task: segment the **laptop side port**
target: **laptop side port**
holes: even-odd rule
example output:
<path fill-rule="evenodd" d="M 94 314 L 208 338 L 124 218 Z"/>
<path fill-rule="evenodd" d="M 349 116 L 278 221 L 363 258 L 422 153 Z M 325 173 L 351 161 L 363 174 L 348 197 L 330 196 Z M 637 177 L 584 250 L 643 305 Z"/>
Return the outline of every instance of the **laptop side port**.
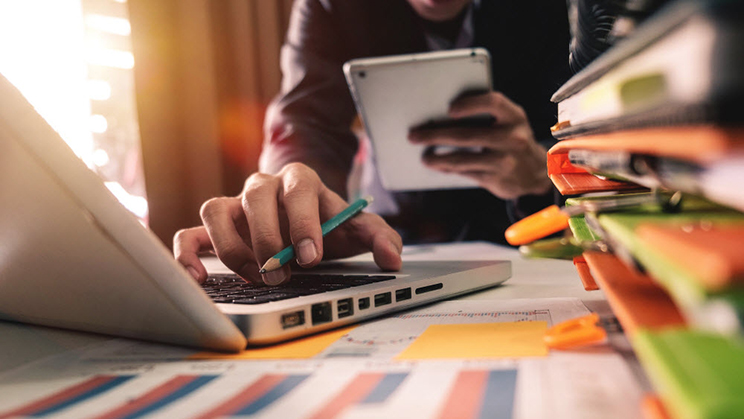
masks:
<path fill-rule="evenodd" d="M 339 300 L 337 303 L 337 314 L 338 318 L 342 318 L 347 317 L 353 315 L 353 298 L 346 298 L 348 299 Z"/>
<path fill-rule="evenodd" d="M 426 286 L 417 288 L 416 287 L 415 294 L 419 295 L 420 294 L 431 292 L 442 289 L 444 284 L 440 283 L 436 283 L 436 284 Z"/>
<path fill-rule="evenodd" d="M 330 322 L 332 319 L 332 306 L 330 302 L 325 302 L 311 305 L 311 317 L 313 325 Z"/>
<path fill-rule="evenodd" d="M 364 310 L 369 308 L 370 306 L 370 298 L 368 297 L 363 297 L 358 300 L 358 305 L 360 310 Z"/>
<path fill-rule="evenodd" d="M 282 315 L 281 320 L 282 325 L 283 329 L 291 328 L 292 327 L 299 326 L 305 323 L 305 315 L 304 311 L 295 311 L 297 312 L 286 313 Z"/>
<path fill-rule="evenodd" d="M 375 307 L 377 307 L 389 304 L 392 302 L 392 296 L 390 292 L 386 292 L 388 293 L 376 294 L 374 297 L 374 303 Z"/>
<path fill-rule="evenodd" d="M 398 302 L 411 299 L 412 295 L 411 288 L 406 288 L 404 289 L 400 289 L 395 291 L 395 296 L 396 302 Z"/>

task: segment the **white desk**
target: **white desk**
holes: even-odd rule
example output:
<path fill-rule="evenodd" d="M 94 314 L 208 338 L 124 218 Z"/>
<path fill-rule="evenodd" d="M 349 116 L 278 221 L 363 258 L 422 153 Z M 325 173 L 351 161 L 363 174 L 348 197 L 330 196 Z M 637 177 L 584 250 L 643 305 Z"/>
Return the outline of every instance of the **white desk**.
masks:
<path fill-rule="evenodd" d="M 583 289 L 572 263 L 568 261 L 544 260 L 524 260 L 515 250 L 481 243 L 435 246 L 426 246 L 407 249 L 403 260 L 443 260 L 466 259 L 473 260 L 496 259 L 507 259 L 512 261 L 513 277 L 502 286 L 459 298 L 468 301 L 501 301 L 505 300 L 568 297 L 580 299 L 591 310 L 606 316 L 611 313 L 600 291 L 588 292 Z M 0 336 L 2 340 L 0 347 L 0 373 L 49 356 L 64 354 L 69 351 L 110 341 L 109 337 L 4 322 L 0 322 Z M 645 385 L 644 378 L 627 347 L 623 337 L 614 336 L 611 341 L 628 363 L 639 389 L 643 389 Z M 217 265 L 212 261 L 207 261 L 208 268 L 213 271 Z M 608 346 L 598 351 L 610 351 Z"/>

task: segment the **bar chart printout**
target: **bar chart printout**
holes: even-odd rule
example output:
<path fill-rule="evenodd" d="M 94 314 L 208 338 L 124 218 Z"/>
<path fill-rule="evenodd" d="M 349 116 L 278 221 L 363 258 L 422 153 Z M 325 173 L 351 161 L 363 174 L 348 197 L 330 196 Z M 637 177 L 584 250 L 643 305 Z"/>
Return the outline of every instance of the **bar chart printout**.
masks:
<path fill-rule="evenodd" d="M 0 410 L 0 419 L 4 419 L 20 417 L 42 417 L 54 414 L 77 404 L 94 398 L 114 389 L 133 378 L 135 376 L 122 376 L 98 375 L 42 398 L 10 411 L 5 412 Z"/>
<path fill-rule="evenodd" d="M 35 417 L 49 417 L 93 400 L 117 389 L 119 387 L 137 376 L 114 376 L 98 375 L 45 397 L 8 412 L 0 412 L 0 418 Z M 133 399 L 112 408 L 104 412 L 89 417 L 100 419 L 138 418 L 157 411 L 175 402 L 185 398 L 195 391 L 209 383 L 219 376 L 213 375 L 204 376 L 196 375 L 177 375 L 158 386 Z"/>
<path fill-rule="evenodd" d="M 263 376 L 218 406 L 210 410 L 199 416 L 199 419 L 205 419 L 226 417 L 233 416 L 244 416 L 256 414 L 281 399 L 306 380 L 310 376 L 301 374 L 291 375 L 268 374 Z"/>
<path fill-rule="evenodd" d="M 177 375 L 134 398 L 87 417 L 98 419 L 131 419 L 143 417 L 158 412 L 179 401 L 188 400 L 193 393 L 215 380 L 220 375 Z M 138 376 L 111 376 L 99 375 L 22 406 L 6 412 L 0 411 L 0 419 L 27 417 L 49 417 L 80 406 L 116 389 L 122 384 Z M 211 418 L 252 415 L 260 412 L 265 408 L 280 400 L 310 376 L 306 375 L 290 375 L 266 374 L 242 389 L 238 389 L 234 396 L 201 414 L 199 418 Z"/>
<path fill-rule="evenodd" d="M 138 418 L 157 411 L 189 395 L 219 377 L 215 375 L 202 376 L 196 375 L 178 375 L 158 386 L 148 391 L 142 395 L 96 417 L 96 419 L 111 419 Z"/>
<path fill-rule="evenodd" d="M 406 378 L 408 373 L 392 373 L 388 374 L 378 373 L 362 373 L 355 377 L 349 385 L 335 396 L 323 407 L 310 417 L 313 419 L 329 419 L 337 417 L 349 408 L 358 404 L 362 405 L 381 404 L 385 402 L 397 389 Z"/>
<path fill-rule="evenodd" d="M 471 418 L 485 419 L 490 418 L 512 418 L 513 412 L 517 371 L 513 370 L 465 370 L 460 372 L 452 385 L 450 393 L 440 413 L 439 419 L 454 418 L 466 419 Z"/>
<path fill-rule="evenodd" d="M 191 417 L 205 419 L 261 415 L 274 406 L 291 407 L 289 398 L 305 381 L 312 388 L 311 374 L 281 374 L 267 373 L 256 377 L 242 386 L 234 386 L 235 381 L 231 380 L 228 387 L 219 384 L 219 375 L 176 375 L 123 402 L 109 405 L 96 404 L 95 399 L 117 390 L 118 386 L 138 376 L 96 376 L 10 411 L 0 413 L 2 419 L 25 417 L 55 417 L 60 414 L 70 417 L 69 409 L 79 408 L 86 403 L 94 403 L 96 413 L 85 414 L 81 417 L 103 419 L 149 417 L 154 413 L 167 418 L 167 408 L 179 402 L 185 402 L 192 406 Z M 418 411 L 414 405 L 424 402 L 439 403 L 439 408 L 432 405 L 425 417 L 442 418 L 511 418 L 513 411 L 517 370 L 475 370 L 465 369 L 451 373 L 450 378 L 441 382 L 433 381 L 431 390 L 442 396 L 439 402 L 430 399 L 414 388 L 405 384 L 417 373 L 410 371 L 361 371 L 353 375 L 342 385 L 329 389 L 326 397 L 307 410 L 290 410 L 292 417 L 316 419 L 331 419 L 359 413 L 357 409 L 383 417 L 396 417 L 404 411 Z M 208 386 L 230 392 L 229 396 L 212 405 L 195 394 L 198 390 Z M 411 389 L 418 396 L 412 397 Z"/>

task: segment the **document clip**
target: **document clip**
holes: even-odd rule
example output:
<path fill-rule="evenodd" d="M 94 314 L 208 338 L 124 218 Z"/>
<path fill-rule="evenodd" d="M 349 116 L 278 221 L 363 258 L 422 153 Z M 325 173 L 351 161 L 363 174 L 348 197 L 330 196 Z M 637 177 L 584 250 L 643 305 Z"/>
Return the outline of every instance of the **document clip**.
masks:
<path fill-rule="evenodd" d="M 600 325 L 600 318 L 595 312 L 591 314 L 560 323 L 548 329 L 543 339 L 546 346 L 552 349 L 567 349 L 602 342 L 606 339 L 607 333 L 604 328 Z"/>

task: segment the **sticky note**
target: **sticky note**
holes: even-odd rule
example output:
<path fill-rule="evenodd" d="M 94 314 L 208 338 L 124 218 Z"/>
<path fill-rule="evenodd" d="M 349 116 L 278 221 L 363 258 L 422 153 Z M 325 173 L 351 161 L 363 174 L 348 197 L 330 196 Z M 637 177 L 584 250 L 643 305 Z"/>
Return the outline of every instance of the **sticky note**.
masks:
<path fill-rule="evenodd" d="M 431 325 L 406 349 L 395 358 L 401 360 L 442 359 L 465 358 L 501 358 L 534 357 L 546 356 L 549 352 L 543 341 L 543 337 L 547 329 L 547 321 L 532 321 L 530 322 L 512 322 L 461 324 L 447 324 Z"/>
<path fill-rule="evenodd" d="M 238 354 L 229 354 L 214 352 L 201 352 L 189 357 L 189 359 L 223 359 L 227 360 L 232 359 L 236 360 L 257 359 L 306 359 L 311 358 L 319 354 L 329 346 L 346 334 L 351 331 L 354 327 L 348 327 L 282 343 L 265 347 L 249 348 Z"/>

